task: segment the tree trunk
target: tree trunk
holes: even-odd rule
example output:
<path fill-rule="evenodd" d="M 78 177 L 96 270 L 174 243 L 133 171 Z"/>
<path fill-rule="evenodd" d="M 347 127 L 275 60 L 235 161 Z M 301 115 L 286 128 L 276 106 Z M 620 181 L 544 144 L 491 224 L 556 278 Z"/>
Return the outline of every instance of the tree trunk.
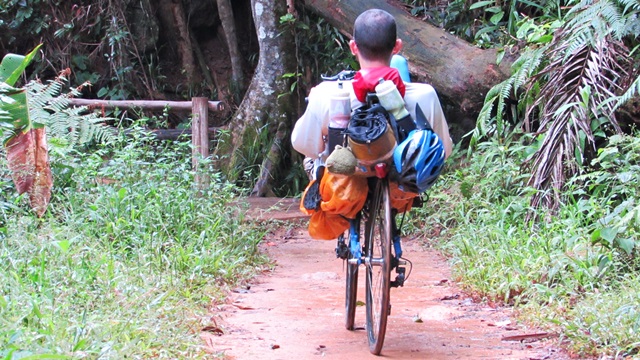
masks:
<path fill-rule="evenodd" d="M 218 11 L 225 37 L 225 38 L 229 51 L 232 69 L 232 80 L 241 94 L 244 86 L 243 63 L 243 59 L 239 50 L 234 18 L 230 0 L 217 0 Z"/>
<path fill-rule="evenodd" d="M 286 171 L 283 167 L 292 165 L 285 159 L 291 151 L 288 139 L 295 116 L 294 104 L 298 103 L 290 91 L 290 81 L 281 77 L 286 73 L 295 72 L 295 63 L 292 34 L 286 31 L 280 32 L 278 28 L 279 18 L 286 13 L 286 1 L 252 0 L 252 11 L 259 44 L 259 59 L 255 73 L 243 100 L 228 126 L 229 131 L 221 135 L 216 152 L 220 167 L 224 173 L 229 174 L 230 180 L 235 181 L 249 169 L 255 168 L 255 165 L 260 164 L 260 173 L 250 175 L 258 177 L 251 196 L 266 196 L 273 195 L 273 186 Z"/>
<path fill-rule="evenodd" d="M 495 49 L 480 49 L 444 31 L 410 15 L 402 3 L 396 0 L 341 0 L 338 5 L 334 0 L 303 0 L 306 7 L 322 16 L 332 25 L 351 37 L 354 20 L 364 9 L 377 8 L 387 11 L 396 18 L 398 29 L 398 37 L 402 39 L 404 45 L 402 53 L 408 60 L 413 81 L 430 83 L 439 92 L 453 135 L 461 130 L 464 134 L 475 126 L 475 120 L 484 102 L 485 95 L 491 87 L 508 77 L 513 58 L 506 55 L 500 65 L 496 65 L 497 53 Z M 456 125 L 461 128 L 457 132 Z"/>
<path fill-rule="evenodd" d="M 184 9 L 182 4 L 182 0 L 160 0 L 158 14 L 170 45 L 176 52 L 185 74 L 186 83 L 190 85 L 194 83 L 195 69 L 195 64 L 191 39 Z"/>

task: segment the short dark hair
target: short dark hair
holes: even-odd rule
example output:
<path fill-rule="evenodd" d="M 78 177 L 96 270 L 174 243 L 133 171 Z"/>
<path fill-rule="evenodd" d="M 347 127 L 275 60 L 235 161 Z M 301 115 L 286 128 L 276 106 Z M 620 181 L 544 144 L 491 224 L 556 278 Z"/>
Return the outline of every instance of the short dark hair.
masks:
<path fill-rule="evenodd" d="M 360 53 L 367 59 L 384 59 L 390 56 L 396 43 L 397 34 L 396 23 L 394 17 L 386 11 L 379 9 L 370 9 L 359 15 L 355 21 L 353 37 Z"/>

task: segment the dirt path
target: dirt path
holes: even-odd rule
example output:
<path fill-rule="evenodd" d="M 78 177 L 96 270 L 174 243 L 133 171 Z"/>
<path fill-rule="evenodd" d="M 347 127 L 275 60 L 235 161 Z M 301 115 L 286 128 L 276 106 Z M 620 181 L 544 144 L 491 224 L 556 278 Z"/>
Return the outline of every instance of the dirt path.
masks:
<path fill-rule="evenodd" d="M 364 306 L 358 307 L 356 318 L 357 331 L 347 331 L 344 326 L 344 273 L 343 262 L 334 256 L 335 241 L 315 241 L 308 237 L 304 228 L 289 230 L 284 229 L 264 240 L 263 249 L 277 263 L 273 270 L 259 277 L 246 289 L 238 289 L 230 296 L 228 304 L 219 307 L 213 317 L 222 333 L 203 331 L 202 336 L 212 352 L 228 359 L 311 359 L 319 357 L 334 359 L 372 359 L 377 358 L 369 353 L 364 326 Z M 535 329 L 529 329 L 515 322 L 508 309 L 496 309 L 474 302 L 463 294 L 451 280 L 448 265 L 435 251 L 422 248 L 416 240 L 406 239 L 403 244 L 405 255 L 413 264 L 413 270 L 403 288 L 392 289 L 391 296 L 392 308 L 382 355 L 390 359 L 565 359 L 569 357 L 552 347 L 552 341 Z M 361 285 L 358 294 L 358 300 L 364 300 L 364 291 Z M 364 285 L 364 272 L 360 271 L 359 284 Z"/>

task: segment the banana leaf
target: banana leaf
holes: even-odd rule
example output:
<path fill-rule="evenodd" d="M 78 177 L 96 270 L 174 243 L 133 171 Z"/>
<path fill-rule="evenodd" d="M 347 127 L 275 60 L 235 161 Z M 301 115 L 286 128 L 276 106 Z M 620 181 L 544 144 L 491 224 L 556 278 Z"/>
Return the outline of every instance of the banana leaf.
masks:
<path fill-rule="evenodd" d="M 0 64 L 0 107 L 0 137 L 4 135 L 5 130 L 11 134 L 3 141 L 6 149 L 8 164 L 16 189 L 21 194 L 27 192 L 30 200 L 30 205 L 38 217 L 42 217 L 48 206 L 51 197 L 52 177 L 48 155 L 45 125 L 32 122 L 29 116 L 29 104 L 26 89 L 13 87 L 25 69 L 32 60 L 40 46 L 39 46 L 26 56 L 11 54 L 7 54 Z"/>

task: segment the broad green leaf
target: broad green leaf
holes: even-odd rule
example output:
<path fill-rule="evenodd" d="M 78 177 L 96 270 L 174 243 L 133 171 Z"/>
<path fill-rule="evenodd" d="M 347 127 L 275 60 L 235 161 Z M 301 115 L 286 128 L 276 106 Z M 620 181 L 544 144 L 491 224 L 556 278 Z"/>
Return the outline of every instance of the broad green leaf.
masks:
<path fill-rule="evenodd" d="M 62 240 L 54 242 L 54 245 L 60 249 L 63 253 L 67 253 L 70 247 L 71 243 L 71 241 L 67 240 Z"/>
<path fill-rule="evenodd" d="M 0 122 L 10 124 L 12 124 L 15 131 L 27 132 L 31 127 L 30 118 L 29 120 L 28 103 L 26 90 L 22 89 L 16 89 L 17 91 L 11 94 L 4 94 L 7 95 L 1 98 L 0 105 L 0 110 L 7 112 L 9 116 L 0 118 Z"/>
<path fill-rule="evenodd" d="M 26 56 L 14 54 L 9 54 L 5 55 L 5 56 L 0 64 L 0 81 L 4 82 L 9 85 L 13 86 L 33 59 L 35 55 L 40 48 L 42 44 L 40 44 Z"/>
<path fill-rule="evenodd" d="M 480 1 L 471 5 L 469 8 L 471 10 L 494 4 L 496 2 L 492 1 Z"/>
<path fill-rule="evenodd" d="M 600 230 L 600 237 L 612 244 L 618 232 L 616 228 L 608 227 L 606 227 Z"/>
<path fill-rule="evenodd" d="M 497 26 L 488 26 L 481 29 L 476 33 L 475 37 L 476 39 L 480 37 L 482 34 L 491 32 L 492 31 L 497 30 L 500 28 Z"/>
<path fill-rule="evenodd" d="M 548 34 L 533 38 L 529 41 L 540 44 L 545 44 L 551 42 L 553 39 L 553 35 L 549 34 Z"/>
<path fill-rule="evenodd" d="M 500 65 L 504 57 L 505 53 L 506 53 L 504 48 L 500 48 L 497 53 L 496 65 Z"/>
<path fill-rule="evenodd" d="M 616 238 L 616 242 L 621 249 L 622 249 L 629 255 L 631 254 L 635 246 L 635 240 L 632 238 L 626 238 L 622 239 L 620 238 Z"/>
<path fill-rule="evenodd" d="M 505 12 L 501 11 L 491 16 L 490 21 L 492 24 L 497 25 L 502 19 L 504 15 L 504 13 Z"/>
<path fill-rule="evenodd" d="M 125 188 L 121 188 L 118 192 L 118 198 L 119 200 L 123 200 L 125 197 L 127 193 L 127 189 Z"/>

